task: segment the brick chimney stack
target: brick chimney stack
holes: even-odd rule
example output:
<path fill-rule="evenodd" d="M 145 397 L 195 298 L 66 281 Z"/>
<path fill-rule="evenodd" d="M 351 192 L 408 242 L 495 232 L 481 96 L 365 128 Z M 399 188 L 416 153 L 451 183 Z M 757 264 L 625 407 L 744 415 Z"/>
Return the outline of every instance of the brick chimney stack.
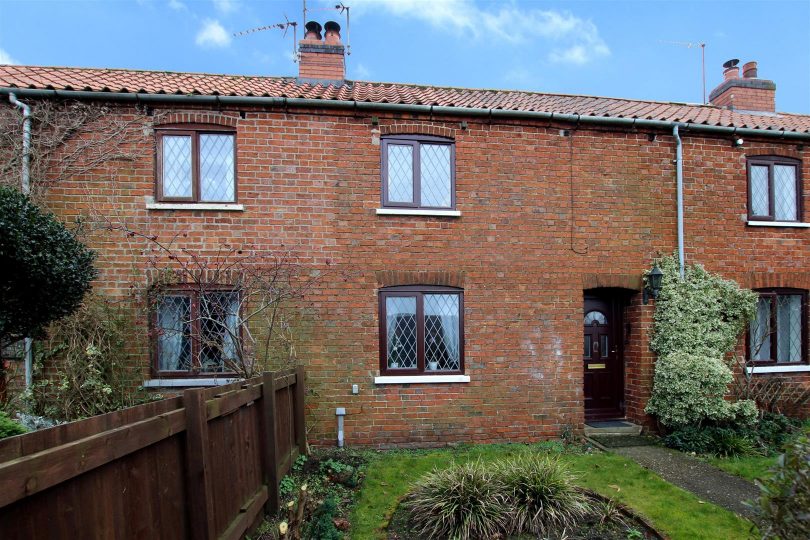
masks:
<path fill-rule="evenodd" d="M 742 79 L 740 75 L 739 60 L 734 59 L 724 63 L 724 81 L 710 93 L 709 100 L 710 104 L 736 110 L 749 111 L 775 112 L 775 94 L 776 86 L 773 81 L 758 78 L 757 62 L 752 61 L 745 64 L 742 69 Z"/>
<path fill-rule="evenodd" d="M 326 39 L 322 39 L 321 32 L 322 27 L 318 22 L 310 21 L 305 26 L 306 32 L 303 40 L 299 42 L 299 79 L 307 81 L 316 81 L 330 83 L 338 81 L 342 82 L 345 78 L 345 49 L 341 42 L 340 33 L 340 25 L 333 21 L 327 22 L 324 27 Z"/>

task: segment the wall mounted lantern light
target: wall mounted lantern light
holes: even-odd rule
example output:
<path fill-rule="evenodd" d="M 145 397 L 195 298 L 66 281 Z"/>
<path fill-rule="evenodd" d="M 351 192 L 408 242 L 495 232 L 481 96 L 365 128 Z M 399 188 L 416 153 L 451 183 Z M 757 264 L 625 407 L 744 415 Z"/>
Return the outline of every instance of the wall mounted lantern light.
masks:
<path fill-rule="evenodd" d="M 647 281 L 643 290 L 643 304 L 647 305 L 650 297 L 657 299 L 661 290 L 664 273 L 662 271 L 656 264 L 647 276 Z"/>

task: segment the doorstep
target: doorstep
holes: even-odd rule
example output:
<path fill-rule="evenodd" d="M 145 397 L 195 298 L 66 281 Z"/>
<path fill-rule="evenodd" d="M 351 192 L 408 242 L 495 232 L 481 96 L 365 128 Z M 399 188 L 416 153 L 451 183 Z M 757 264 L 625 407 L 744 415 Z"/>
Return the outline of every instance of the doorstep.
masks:
<path fill-rule="evenodd" d="M 625 420 L 611 420 L 607 421 L 588 421 L 585 423 L 584 432 L 586 436 L 591 436 L 595 435 L 599 436 L 608 435 L 639 435 L 642 430 L 642 426 L 633 423 Z"/>

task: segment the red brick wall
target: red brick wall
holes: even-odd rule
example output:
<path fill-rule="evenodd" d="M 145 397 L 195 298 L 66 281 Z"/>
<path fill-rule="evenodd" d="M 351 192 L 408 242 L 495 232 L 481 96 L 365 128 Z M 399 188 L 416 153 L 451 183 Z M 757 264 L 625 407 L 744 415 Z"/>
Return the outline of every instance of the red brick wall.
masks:
<path fill-rule="evenodd" d="M 762 111 L 775 112 L 775 91 L 768 89 L 751 88 L 743 87 L 732 87 L 727 90 L 712 100 L 713 105 L 724 107 L 733 107 L 734 109 L 750 111 Z"/>
<path fill-rule="evenodd" d="M 305 79 L 332 80 L 345 80 L 345 59 L 343 46 L 327 44 L 318 40 L 302 40 L 299 60 L 299 77 Z"/>
<path fill-rule="evenodd" d="M 558 436 L 567 424 L 578 430 L 583 425 L 581 344 L 583 289 L 595 287 L 639 288 L 638 277 L 653 257 L 676 249 L 674 141 L 663 132 L 651 143 L 647 133 L 578 128 L 565 137 L 560 130 L 574 127 L 537 122 L 492 122 L 474 118 L 423 118 L 379 112 L 380 127 L 371 124 L 371 115 L 309 110 L 269 111 L 246 109 L 221 113 L 236 120 L 240 212 L 146 210 L 146 200 L 154 194 L 154 141 L 148 128 L 170 108 L 141 118 L 144 129 L 133 130 L 133 144 L 140 158 L 52 188 L 48 204 L 65 217 L 104 212 L 165 237 L 185 231 L 182 243 L 191 249 L 215 249 L 221 242 L 263 249 L 294 248 L 307 264 L 336 267 L 349 273 L 328 279 L 307 303 L 310 341 L 298 344 L 298 358 L 308 366 L 310 440 L 331 445 L 336 437 L 335 407 L 346 407 L 347 445 L 434 445 L 455 441 L 529 441 Z M 776 154 L 802 158 L 795 145 L 751 141 L 733 149 L 729 139 L 698 136 L 684 133 L 684 165 L 687 258 L 731 278 L 772 274 L 805 275 L 810 269 L 810 230 L 746 227 L 746 154 Z M 459 284 L 465 290 L 466 384 L 373 385 L 378 368 L 377 288 L 416 281 Z M 447 134 L 456 139 L 458 218 L 375 215 L 380 203 L 380 135 L 399 131 Z M 642 422 L 653 366 L 647 341 L 653 306 L 643 306 L 635 293 L 626 312 L 633 329 L 626 356 L 628 417 Z M 143 287 L 145 262 L 138 242 L 107 233 L 95 236 L 91 243 L 100 251 L 98 289 L 123 296 L 133 281 Z M 804 159 L 804 178 L 810 173 L 810 159 Z M 351 395 L 351 384 L 360 384 L 360 395 Z M 143 354 L 144 376 L 148 376 L 148 358 Z M 805 186 L 804 201 L 810 203 L 810 188 Z"/>

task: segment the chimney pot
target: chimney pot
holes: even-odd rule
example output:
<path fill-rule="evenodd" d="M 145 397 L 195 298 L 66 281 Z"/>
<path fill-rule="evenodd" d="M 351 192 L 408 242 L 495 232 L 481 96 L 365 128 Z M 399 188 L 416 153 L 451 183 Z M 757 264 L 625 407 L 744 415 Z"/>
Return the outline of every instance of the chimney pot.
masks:
<path fill-rule="evenodd" d="M 757 62 L 748 62 L 743 67 L 743 77 L 740 78 L 739 60 L 733 59 L 723 63 L 724 80 L 712 90 L 709 96 L 709 103 L 716 106 L 745 111 L 758 111 L 775 112 L 775 96 L 776 86 L 773 81 L 758 78 Z"/>
<path fill-rule="evenodd" d="M 757 78 L 758 76 L 757 61 L 751 61 L 744 64 L 743 69 L 743 77 L 747 79 L 750 78 Z"/>
<path fill-rule="evenodd" d="M 328 22 L 322 27 L 317 21 L 311 21 L 306 24 L 306 33 L 304 38 L 299 44 L 299 79 L 310 81 L 327 81 L 341 84 L 345 79 L 345 49 L 340 40 L 340 25 L 333 21 Z M 322 28 L 325 29 L 325 39 L 322 39 L 321 32 Z"/>
<path fill-rule="evenodd" d="M 315 21 L 308 21 L 305 26 L 306 32 L 304 38 L 306 40 L 316 40 L 321 41 L 322 39 L 321 31 L 322 27 L 321 24 Z"/>
<path fill-rule="evenodd" d="M 337 22 L 333 21 L 329 21 L 325 23 L 325 39 L 326 43 L 331 44 L 340 44 L 341 40 L 340 31 L 340 26 Z"/>

